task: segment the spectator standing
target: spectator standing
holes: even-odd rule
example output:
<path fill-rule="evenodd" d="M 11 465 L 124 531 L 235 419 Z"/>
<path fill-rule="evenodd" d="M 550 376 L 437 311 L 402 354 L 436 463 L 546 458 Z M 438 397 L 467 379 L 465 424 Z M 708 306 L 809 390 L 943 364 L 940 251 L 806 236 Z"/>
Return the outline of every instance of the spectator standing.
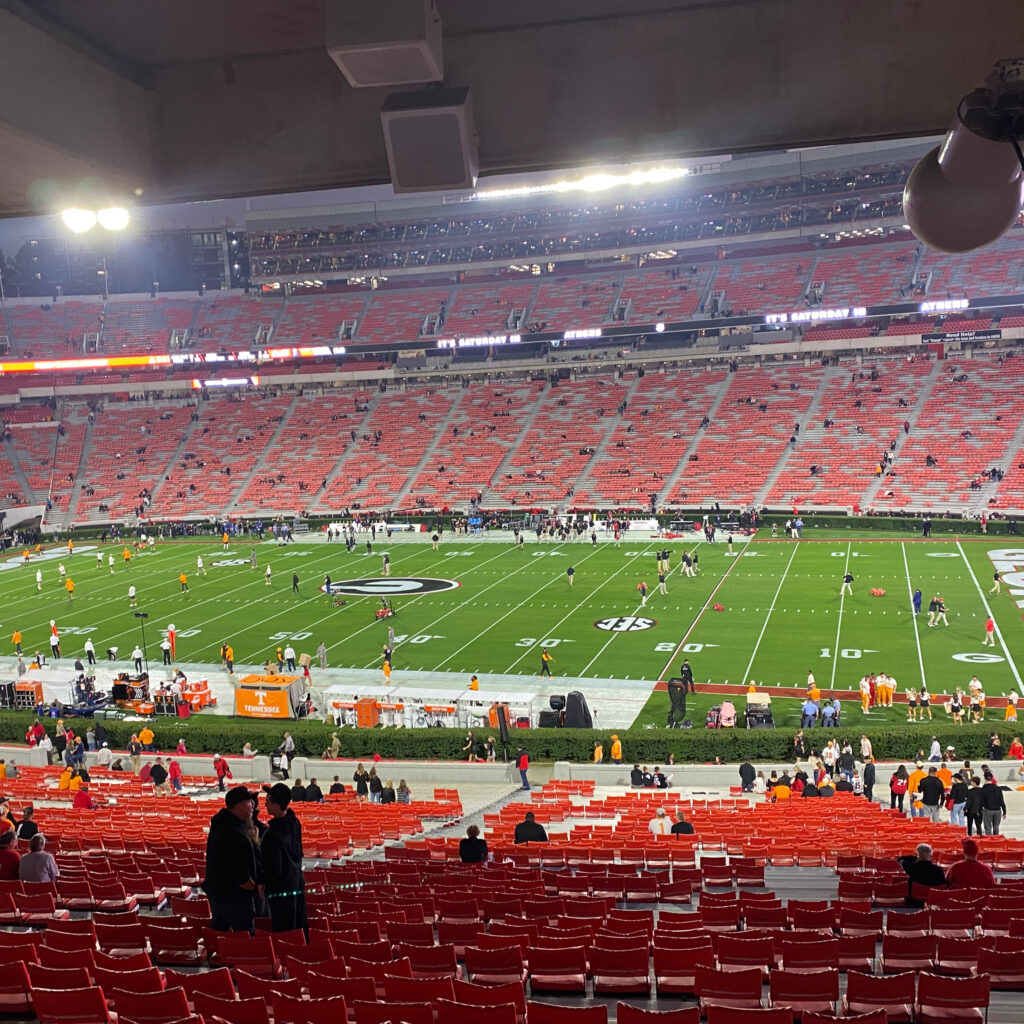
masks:
<path fill-rule="evenodd" d="M 964 811 L 968 793 L 968 788 L 963 776 L 959 771 L 954 776 L 949 792 L 950 810 L 950 824 L 955 827 L 964 827 L 966 823 Z"/>
<path fill-rule="evenodd" d="M 212 929 L 220 931 L 252 931 L 255 914 L 255 898 L 260 877 L 255 848 L 250 837 L 250 825 L 258 797 L 243 786 L 236 786 L 227 792 L 224 807 L 211 818 L 207 839 L 205 876 L 201 884 L 210 902 Z"/>
<path fill-rule="evenodd" d="M 863 791 L 864 795 L 870 802 L 873 801 L 873 787 L 876 781 L 876 768 L 872 757 L 868 755 L 865 760 L 863 772 Z"/>
<path fill-rule="evenodd" d="M 226 789 L 226 780 L 232 778 L 231 771 L 225 760 L 216 752 L 213 761 L 213 768 L 218 781 L 218 788 L 223 793 Z"/>
<path fill-rule="evenodd" d="M 516 764 L 520 774 L 522 783 L 521 789 L 528 792 L 531 788 L 528 780 L 529 756 L 523 747 L 520 745 L 517 750 L 516 755 Z"/>
<path fill-rule="evenodd" d="M 157 757 L 150 770 L 150 779 L 153 783 L 155 787 L 155 792 L 170 795 L 170 788 L 168 784 L 168 772 L 161 758 Z"/>
<path fill-rule="evenodd" d="M 741 781 L 741 787 L 743 792 L 753 792 L 756 776 L 756 772 L 748 757 L 744 759 L 743 763 L 739 766 L 739 774 Z"/>
<path fill-rule="evenodd" d="M 405 779 L 400 779 L 398 787 L 396 791 L 396 802 L 402 804 L 409 804 L 411 801 L 411 793 Z"/>
<path fill-rule="evenodd" d="M 988 773 L 984 784 L 981 788 L 982 795 L 981 799 L 982 819 L 985 835 L 1000 835 L 1000 824 L 1006 816 L 1006 806 L 1002 791 L 1000 787 L 992 774 Z"/>
<path fill-rule="evenodd" d="M 376 767 L 371 767 L 369 774 L 368 784 L 370 799 L 370 803 L 381 803 L 381 796 L 383 789 L 383 784 L 377 773 Z"/>
<path fill-rule="evenodd" d="M 265 896 L 274 932 L 283 932 L 301 929 L 308 934 L 307 915 L 303 869 L 303 852 L 301 823 L 289 806 L 291 799 L 289 788 L 283 782 L 263 788 L 266 794 L 265 805 L 270 821 L 260 840 L 260 855 Z"/>
<path fill-rule="evenodd" d="M 174 793 L 179 794 L 182 790 L 182 782 L 183 774 L 180 765 L 177 760 L 172 758 L 168 763 L 167 769 L 169 781 Z"/>
<path fill-rule="evenodd" d="M 945 788 L 937 773 L 938 769 L 933 766 L 929 768 L 928 773 L 918 784 L 918 791 L 921 800 L 923 814 L 933 822 L 939 822 L 940 813 L 945 799 Z"/>
<path fill-rule="evenodd" d="M 971 784 L 967 792 L 964 811 L 967 825 L 967 835 L 971 836 L 972 832 L 978 836 L 982 835 L 982 800 L 983 796 L 980 777 L 971 775 Z"/>
<path fill-rule="evenodd" d="M 363 763 L 358 763 L 352 778 L 355 784 L 357 799 L 360 801 L 366 801 L 369 793 L 369 775 L 365 769 Z"/>
<path fill-rule="evenodd" d="M 141 755 L 143 746 L 139 739 L 138 735 L 133 734 L 127 746 L 127 752 L 130 758 L 131 768 L 133 774 L 139 775 L 141 767 Z"/>
<path fill-rule="evenodd" d="M 901 764 L 892 775 L 889 782 L 890 794 L 890 809 L 898 809 L 903 814 L 905 809 L 905 800 L 909 785 L 909 778 L 905 766 Z"/>

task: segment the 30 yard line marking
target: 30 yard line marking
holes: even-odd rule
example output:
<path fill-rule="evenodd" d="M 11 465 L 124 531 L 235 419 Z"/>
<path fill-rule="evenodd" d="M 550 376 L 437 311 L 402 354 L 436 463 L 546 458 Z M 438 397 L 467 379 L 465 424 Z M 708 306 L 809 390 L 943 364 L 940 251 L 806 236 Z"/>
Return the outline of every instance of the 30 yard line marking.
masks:
<path fill-rule="evenodd" d="M 510 608 L 506 613 L 494 620 L 487 626 L 463 645 L 451 653 L 443 660 L 433 667 L 433 671 L 437 671 L 495 626 L 524 605 L 535 599 L 540 592 L 553 584 L 566 579 L 565 572 L 560 570 L 556 576 L 538 588 L 529 596 Z M 598 552 L 595 548 L 572 565 L 581 564 Z M 506 668 L 506 672 L 511 670 Z"/>
<path fill-rule="evenodd" d="M 989 605 L 985 594 L 967 558 L 961 543 L 957 540 L 957 547 L 974 584 L 988 617 L 992 619 L 995 625 L 995 632 L 1006 657 L 1009 666 L 1020 690 L 1024 694 L 1024 684 L 1012 657 L 993 613 Z"/>
<path fill-rule="evenodd" d="M 927 688 L 923 660 L 918 623 L 918 616 L 913 614 L 913 589 L 905 547 L 905 543 L 901 543 L 901 549 L 905 568 L 908 587 L 908 594 L 911 604 L 911 623 L 914 629 L 922 686 Z"/>
<path fill-rule="evenodd" d="M 837 625 L 836 638 L 833 650 L 832 668 L 830 684 L 830 688 L 834 688 L 837 666 L 837 662 L 839 651 L 839 644 L 845 596 L 844 590 L 841 586 L 840 602 Z M 844 584 L 845 582 L 845 577 L 848 572 L 851 553 L 852 541 L 848 546 L 844 571 Z"/>
<path fill-rule="evenodd" d="M 553 635 L 555 629 L 570 618 L 576 611 L 592 598 L 594 594 L 601 589 L 638 558 L 648 554 L 657 548 L 649 546 L 631 558 L 619 569 L 606 578 L 590 595 L 578 604 L 565 616 L 547 630 L 548 635 Z M 514 667 L 528 655 L 534 648 L 529 648 L 508 667 L 504 670 L 505 674 L 510 673 Z M 585 669 L 579 673 L 580 678 L 586 670 Z M 590 667 L 589 663 L 586 668 Z"/>
<path fill-rule="evenodd" d="M 762 628 L 745 671 L 740 681 L 744 683 L 748 680 L 752 666 L 756 657 L 760 644 L 767 629 L 768 623 L 773 612 L 778 598 L 796 554 L 799 548 L 799 544 L 794 544 L 793 550 L 766 615 Z"/>

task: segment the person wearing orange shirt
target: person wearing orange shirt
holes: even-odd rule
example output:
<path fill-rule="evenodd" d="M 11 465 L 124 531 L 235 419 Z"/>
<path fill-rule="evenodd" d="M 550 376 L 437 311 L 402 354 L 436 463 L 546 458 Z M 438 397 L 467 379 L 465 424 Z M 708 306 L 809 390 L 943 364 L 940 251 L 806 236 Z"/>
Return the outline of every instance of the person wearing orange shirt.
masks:
<path fill-rule="evenodd" d="M 227 552 L 229 541 L 229 534 L 225 531 L 222 535 L 222 550 Z"/>
<path fill-rule="evenodd" d="M 125 567 L 130 568 L 131 556 L 132 558 L 130 549 L 126 546 L 123 550 L 122 555 Z"/>
<path fill-rule="evenodd" d="M 911 817 L 924 816 L 923 808 L 920 808 L 915 805 L 920 803 L 920 796 L 918 789 L 921 780 L 925 778 L 927 774 L 923 769 L 921 762 L 916 762 L 915 771 L 910 773 L 908 781 L 908 796 L 910 804 L 910 811 Z"/>
<path fill-rule="evenodd" d="M 74 581 L 69 577 L 66 581 L 65 586 L 68 596 L 69 601 L 73 599 L 74 590 L 75 586 Z"/>
<path fill-rule="evenodd" d="M 623 759 L 622 756 L 622 746 L 618 736 L 613 734 L 611 738 L 612 741 L 610 754 L 612 762 L 616 764 L 621 764 Z"/>
<path fill-rule="evenodd" d="M 186 574 L 183 572 L 179 574 L 178 580 L 181 586 L 181 593 L 188 593 L 189 591 Z"/>
<path fill-rule="evenodd" d="M 229 645 L 225 645 L 224 652 L 225 663 L 230 676 L 234 674 L 233 668 L 234 656 L 233 648 Z"/>
<path fill-rule="evenodd" d="M 12 642 L 15 647 L 15 652 L 18 656 L 22 654 L 22 634 L 16 629 L 12 636 Z"/>
<path fill-rule="evenodd" d="M 948 792 L 952 784 L 952 773 L 947 766 L 945 762 L 942 762 L 937 772 L 937 777 L 941 780 L 946 791 Z"/>
<path fill-rule="evenodd" d="M 72 777 L 72 772 L 70 768 L 65 768 L 58 780 L 57 791 L 69 791 Z"/>

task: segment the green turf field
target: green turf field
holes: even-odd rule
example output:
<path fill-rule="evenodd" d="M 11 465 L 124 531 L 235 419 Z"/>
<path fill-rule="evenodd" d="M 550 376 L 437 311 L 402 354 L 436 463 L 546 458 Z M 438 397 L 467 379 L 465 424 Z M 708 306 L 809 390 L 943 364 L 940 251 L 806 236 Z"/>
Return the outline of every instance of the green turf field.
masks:
<path fill-rule="evenodd" d="M 1024 623 L 1006 584 L 1001 595 L 988 596 L 993 570 L 988 552 L 1011 548 L 1006 539 L 977 542 L 850 539 L 830 541 L 757 540 L 731 558 L 724 546 L 633 538 L 615 546 L 526 544 L 526 548 L 447 537 L 435 553 L 427 543 L 375 543 L 373 556 L 322 543 L 257 546 L 258 569 L 249 568 L 249 543 L 172 543 L 134 557 L 130 570 L 122 566 L 119 547 L 103 546 L 103 568 L 96 567 L 96 547 L 83 540 L 64 562 L 77 587 L 71 602 L 59 584 L 58 559 L 11 566 L 0 573 L 5 640 L 19 628 L 26 652 L 47 648 L 50 618 L 60 626 L 65 656 L 79 653 L 88 634 L 100 655 L 114 643 L 126 658 L 140 633 L 127 597 L 131 582 L 138 588 L 138 610 L 146 611 L 150 661 L 159 661 L 159 632 L 174 621 L 180 661 L 217 663 L 221 642 L 231 642 L 239 665 L 261 664 L 286 640 L 311 653 L 323 638 L 331 667 L 377 667 L 387 627 L 373 618 L 378 596 L 343 595 L 343 607 L 319 590 L 326 572 L 334 581 L 381 579 L 381 552 L 391 552 L 391 587 L 406 579 L 437 579 L 459 584 L 435 593 L 395 593 L 395 682 L 404 669 L 537 675 L 542 643 L 553 653 L 555 677 L 607 677 L 654 681 L 672 674 L 683 656 L 690 658 L 698 684 L 705 680 L 803 686 L 810 669 L 822 688 L 855 689 L 861 674 L 883 670 L 896 678 L 900 692 L 925 680 L 936 696 L 979 673 L 989 696 L 1021 688 L 1017 665 L 1024 665 Z M 950 626 L 929 629 L 910 614 L 910 589 L 945 597 Z M 654 551 L 665 543 L 674 552 L 667 596 L 658 595 Z M 680 552 L 697 549 L 701 575 L 691 580 L 678 574 Z M 657 693 L 640 720 L 663 721 L 667 697 Z M 996 613 L 997 647 L 981 646 L 988 609 Z M 847 567 L 855 576 L 853 597 L 839 598 L 840 580 Z M 652 589 L 642 609 L 635 584 L 643 578 Z M 177 576 L 186 571 L 191 592 L 181 594 Z M 196 576 L 196 555 L 202 555 L 209 575 Z M 44 588 L 37 593 L 34 573 L 42 567 Z M 291 593 L 292 572 L 300 577 L 299 594 Z M 577 570 L 571 589 L 565 571 L 570 564 Z M 115 572 L 110 575 L 105 556 L 115 553 Z M 887 590 L 886 597 L 869 596 L 873 585 Z M 273 569 L 271 587 L 263 582 L 267 564 Z M 893 723 L 906 718 L 899 708 L 889 716 Z"/>

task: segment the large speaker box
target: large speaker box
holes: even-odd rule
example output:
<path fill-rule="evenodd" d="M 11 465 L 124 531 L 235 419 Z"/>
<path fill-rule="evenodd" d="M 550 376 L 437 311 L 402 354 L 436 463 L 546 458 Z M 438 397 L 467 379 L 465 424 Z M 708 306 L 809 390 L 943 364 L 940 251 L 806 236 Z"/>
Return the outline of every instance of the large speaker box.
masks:
<path fill-rule="evenodd" d="M 560 712 L 549 710 L 541 710 L 538 715 L 538 728 L 558 728 L 562 725 Z"/>
<path fill-rule="evenodd" d="M 416 93 L 391 94 L 386 100 L 380 114 L 393 188 L 396 193 L 427 191 L 472 189 L 476 183 L 479 167 L 478 144 L 469 89 L 462 87 Z"/>

